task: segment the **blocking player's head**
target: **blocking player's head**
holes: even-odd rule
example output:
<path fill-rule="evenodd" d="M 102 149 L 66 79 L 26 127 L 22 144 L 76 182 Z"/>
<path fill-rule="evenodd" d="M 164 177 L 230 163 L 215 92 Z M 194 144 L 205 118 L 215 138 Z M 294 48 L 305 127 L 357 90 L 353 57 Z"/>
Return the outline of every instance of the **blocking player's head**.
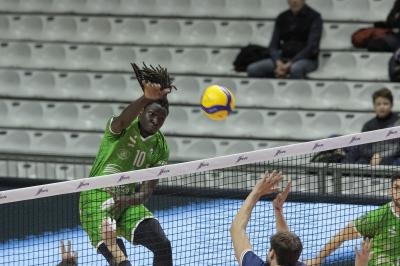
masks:
<path fill-rule="evenodd" d="M 400 208 L 400 173 L 396 173 L 391 176 L 391 193 L 392 199 L 397 208 Z"/>
<path fill-rule="evenodd" d="M 166 95 L 160 99 L 156 101 L 152 102 L 145 106 L 144 110 L 139 117 L 139 119 L 141 130 L 150 135 L 154 134 L 160 129 L 169 113 L 169 103 Z M 132 64 L 136 77 L 143 91 L 144 90 L 143 81 L 159 84 L 162 90 L 167 90 L 176 89 L 176 87 L 172 84 L 173 80 L 170 76 L 166 68 L 160 66 L 154 67 L 151 64 L 149 67 L 143 63 L 143 67 L 140 69 L 136 64 Z"/>
<path fill-rule="evenodd" d="M 270 241 L 271 247 L 268 254 L 268 258 L 271 264 L 271 265 L 294 266 L 296 265 L 302 251 L 303 247 L 301 241 L 299 237 L 293 233 L 289 232 L 279 232 L 272 236 Z"/>
<path fill-rule="evenodd" d="M 390 90 L 386 88 L 382 88 L 374 92 L 372 96 L 374 110 L 378 118 L 384 118 L 388 116 L 392 111 L 393 103 L 393 96 Z"/>

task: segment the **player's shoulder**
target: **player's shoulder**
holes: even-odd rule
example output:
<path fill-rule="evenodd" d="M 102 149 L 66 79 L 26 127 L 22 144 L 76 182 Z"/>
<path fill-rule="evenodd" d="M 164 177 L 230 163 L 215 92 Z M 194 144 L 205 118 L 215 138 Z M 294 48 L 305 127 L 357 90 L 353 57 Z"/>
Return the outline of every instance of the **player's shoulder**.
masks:
<path fill-rule="evenodd" d="M 389 202 L 379 207 L 377 210 L 383 212 L 391 212 L 392 206 L 392 202 Z"/>
<path fill-rule="evenodd" d="M 269 264 L 268 262 L 264 262 L 254 251 L 250 250 L 245 250 L 241 255 L 240 261 L 242 266 L 263 266 L 267 265 L 268 266 Z"/>
<path fill-rule="evenodd" d="M 158 148 L 163 150 L 167 151 L 169 150 L 168 145 L 167 139 L 166 138 L 164 134 L 160 131 L 159 130 L 156 134 L 156 136 Z"/>
<path fill-rule="evenodd" d="M 367 212 L 365 216 L 367 216 L 371 218 L 380 219 L 384 218 L 386 216 L 391 213 L 391 203 L 389 202 L 375 209 L 368 212 Z"/>

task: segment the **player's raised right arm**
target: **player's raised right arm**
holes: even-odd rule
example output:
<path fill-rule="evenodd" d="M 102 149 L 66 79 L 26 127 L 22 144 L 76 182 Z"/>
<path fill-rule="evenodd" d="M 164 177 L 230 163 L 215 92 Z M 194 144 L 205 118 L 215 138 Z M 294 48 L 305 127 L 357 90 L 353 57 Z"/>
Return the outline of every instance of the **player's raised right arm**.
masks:
<path fill-rule="evenodd" d="M 349 223 L 348 225 L 332 238 L 330 240 L 324 247 L 321 251 L 318 257 L 309 261 L 306 262 L 306 265 L 311 266 L 315 266 L 320 265 L 323 260 L 339 247 L 343 242 L 354 239 L 359 238 L 359 234 L 352 223 Z"/>
<path fill-rule="evenodd" d="M 141 113 L 145 106 L 154 101 L 157 101 L 171 91 L 169 90 L 161 90 L 160 84 L 151 83 L 146 81 L 142 81 L 143 88 L 144 94 L 139 98 L 130 104 L 124 109 L 120 115 L 112 120 L 111 129 L 114 132 L 118 134 L 128 127 L 137 116 Z"/>

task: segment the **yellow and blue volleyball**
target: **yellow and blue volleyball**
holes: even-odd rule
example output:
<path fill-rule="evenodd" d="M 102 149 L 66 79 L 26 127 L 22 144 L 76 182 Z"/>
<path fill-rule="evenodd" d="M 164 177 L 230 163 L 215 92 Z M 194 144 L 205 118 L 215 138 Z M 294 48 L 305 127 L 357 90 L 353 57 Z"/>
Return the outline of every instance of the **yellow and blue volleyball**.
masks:
<path fill-rule="evenodd" d="M 206 89 L 203 93 L 201 100 L 201 108 L 204 114 L 209 118 L 213 120 L 223 120 L 227 118 L 230 113 L 234 110 L 235 106 L 235 99 L 233 94 L 228 88 L 218 85 L 212 85 Z"/>

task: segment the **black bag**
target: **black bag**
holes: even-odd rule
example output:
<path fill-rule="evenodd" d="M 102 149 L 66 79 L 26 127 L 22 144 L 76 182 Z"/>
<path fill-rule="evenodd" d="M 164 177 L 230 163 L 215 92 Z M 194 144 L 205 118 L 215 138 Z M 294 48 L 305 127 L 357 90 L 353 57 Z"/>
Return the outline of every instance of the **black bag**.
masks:
<path fill-rule="evenodd" d="M 341 163 L 344 159 L 346 155 L 345 151 L 342 149 L 335 149 L 333 150 L 323 151 L 316 154 L 312 157 L 311 162 L 331 163 Z"/>
<path fill-rule="evenodd" d="M 269 56 L 268 48 L 258 45 L 253 45 L 251 44 L 247 46 L 242 48 L 241 49 L 239 53 L 235 59 L 233 63 L 235 71 L 240 72 L 245 72 L 247 68 L 247 66 L 254 62 L 270 57 Z"/>

